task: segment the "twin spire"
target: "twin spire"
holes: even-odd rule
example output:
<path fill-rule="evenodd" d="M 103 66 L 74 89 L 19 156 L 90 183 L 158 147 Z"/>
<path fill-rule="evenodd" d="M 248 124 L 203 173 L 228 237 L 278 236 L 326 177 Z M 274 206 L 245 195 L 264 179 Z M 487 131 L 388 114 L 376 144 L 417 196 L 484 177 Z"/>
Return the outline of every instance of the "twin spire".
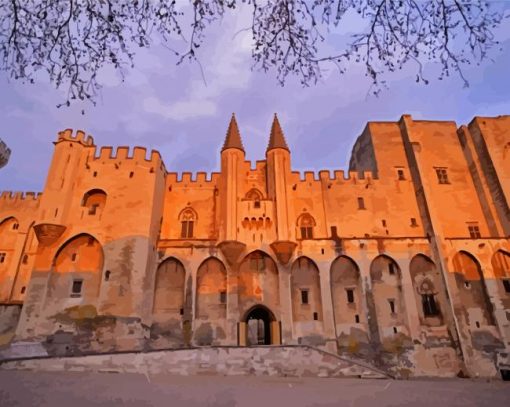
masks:
<path fill-rule="evenodd" d="M 244 148 L 242 142 L 239 130 L 235 116 L 233 113 L 230 121 L 222 151 L 228 149 L 233 148 L 238 149 L 244 152 Z M 276 113 L 275 113 L 271 128 L 269 143 L 267 148 L 266 153 L 273 149 L 280 148 L 290 151 L 287 144 L 282 130 L 278 119 Z"/>

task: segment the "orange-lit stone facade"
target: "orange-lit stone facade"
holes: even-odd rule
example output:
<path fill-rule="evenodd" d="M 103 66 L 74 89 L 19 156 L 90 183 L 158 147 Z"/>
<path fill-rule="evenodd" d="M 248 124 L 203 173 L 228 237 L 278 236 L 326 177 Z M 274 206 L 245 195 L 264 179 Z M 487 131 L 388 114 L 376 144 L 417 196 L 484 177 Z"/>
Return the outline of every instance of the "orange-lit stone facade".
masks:
<path fill-rule="evenodd" d="M 405 114 L 398 122 L 369 122 L 353 147 L 349 171 L 295 172 L 291 165 L 291 153 L 275 115 L 265 159 L 254 163 L 247 161 L 235 116 L 231 120 L 221 153 L 221 167 L 218 173 L 177 174 L 167 170 L 159 153 L 141 148 L 97 148 L 91 136 L 69 130 L 59 133 L 45 188 L 41 194 L 2 193 L 0 200 L 0 341 L 41 342 L 51 355 L 216 345 L 248 346 L 255 344 L 309 344 L 409 375 L 455 376 L 460 373 L 490 377 L 498 374 L 500 356 L 510 350 L 510 116 L 474 119 L 469 125 L 458 128 L 454 122 L 418 121 Z"/>

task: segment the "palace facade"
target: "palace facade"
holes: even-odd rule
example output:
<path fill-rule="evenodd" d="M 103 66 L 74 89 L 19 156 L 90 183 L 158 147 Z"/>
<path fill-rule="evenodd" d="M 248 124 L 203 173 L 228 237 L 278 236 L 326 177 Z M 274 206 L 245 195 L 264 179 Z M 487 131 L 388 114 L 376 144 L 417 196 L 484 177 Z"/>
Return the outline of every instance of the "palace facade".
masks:
<path fill-rule="evenodd" d="M 369 122 L 353 147 L 349 171 L 295 172 L 291 165 L 291 153 L 276 115 L 273 122 L 265 159 L 253 164 L 247 160 L 235 116 L 231 119 L 221 154 L 220 173 L 168 173 L 159 153 L 138 147 L 97 148 L 92 137 L 69 129 L 59 133 L 44 189 L 40 194 L 3 192 L 0 198 L 0 344 L 39 343 L 52 355 L 224 345 L 234 346 L 300 344 L 315 346 L 403 374 L 449 376 L 497 376 L 510 346 L 510 116 L 474 118 L 469 125 L 458 128 L 454 122 L 418 121 L 405 114 L 398 122 Z"/>

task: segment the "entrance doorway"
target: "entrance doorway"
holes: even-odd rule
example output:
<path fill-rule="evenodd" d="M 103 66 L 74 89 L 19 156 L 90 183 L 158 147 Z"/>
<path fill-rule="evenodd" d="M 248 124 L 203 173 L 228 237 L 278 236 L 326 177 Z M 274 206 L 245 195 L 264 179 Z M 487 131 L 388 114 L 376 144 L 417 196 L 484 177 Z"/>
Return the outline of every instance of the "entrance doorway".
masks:
<path fill-rule="evenodd" d="M 261 305 L 258 305 L 251 308 L 245 315 L 242 322 L 239 325 L 239 345 L 246 346 L 280 344 L 280 325 L 271 311 L 267 308 Z"/>

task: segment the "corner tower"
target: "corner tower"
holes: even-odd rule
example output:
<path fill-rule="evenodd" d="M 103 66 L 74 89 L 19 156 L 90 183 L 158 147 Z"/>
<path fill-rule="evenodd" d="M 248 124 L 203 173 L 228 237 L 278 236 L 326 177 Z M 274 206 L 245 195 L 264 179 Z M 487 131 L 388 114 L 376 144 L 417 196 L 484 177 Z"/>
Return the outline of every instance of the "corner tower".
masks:
<path fill-rule="evenodd" d="M 271 199 L 275 202 L 277 240 L 284 240 L 282 241 L 292 240 L 292 228 L 289 222 L 290 218 L 289 209 L 289 190 L 288 192 L 291 172 L 291 163 L 290 152 L 277 116 L 275 112 L 271 128 L 269 143 L 266 151 L 268 196 Z"/>
<path fill-rule="evenodd" d="M 232 114 L 225 140 L 221 153 L 221 181 L 220 186 L 221 208 L 221 214 L 220 221 L 221 223 L 219 240 L 237 240 L 237 203 L 240 186 L 242 170 L 242 166 L 245 159 L 245 153 L 236 119 L 234 114 Z"/>

